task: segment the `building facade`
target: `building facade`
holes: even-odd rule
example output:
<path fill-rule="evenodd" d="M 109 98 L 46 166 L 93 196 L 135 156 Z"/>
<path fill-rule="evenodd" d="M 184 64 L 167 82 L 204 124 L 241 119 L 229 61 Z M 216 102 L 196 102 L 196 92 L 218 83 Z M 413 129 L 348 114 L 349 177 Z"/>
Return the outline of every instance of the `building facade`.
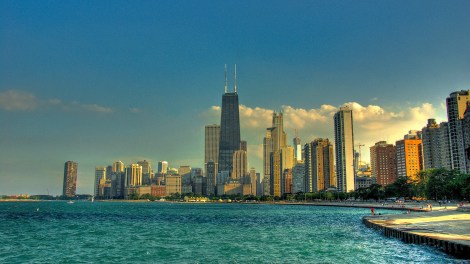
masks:
<path fill-rule="evenodd" d="M 97 197 L 101 196 L 100 193 L 100 183 L 104 183 L 106 180 L 107 169 L 106 166 L 98 166 L 96 167 L 95 168 L 95 172 L 94 191 L 94 196 Z"/>
<path fill-rule="evenodd" d="M 217 183 L 216 180 L 217 172 L 215 162 L 211 160 L 209 160 L 206 164 L 206 169 L 207 185 L 207 189 L 206 193 L 211 196 L 216 194 L 216 187 Z"/>
<path fill-rule="evenodd" d="M 233 163 L 232 161 L 233 166 L 231 176 L 232 179 L 241 180 L 247 175 L 248 169 L 247 153 L 243 150 L 238 150 L 234 152 L 233 157 Z"/>
<path fill-rule="evenodd" d="M 328 139 L 317 138 L 306 146 L 304 150 L 305 154 L 305 177 L 306 185 L 308 192 L 316 192 L 324 190 L 336 186 L 336 182 L 334 170 L 333 151 L 333 147 Z"/>
<path fill-rule="evenodd" d="M 168 162 L 166 161 L 159 161 L 158 164 L 157 169 L 158 173 L 166 174 L 168 170 Z"/>
<path fill-rule="evenodd" d="M 340 192 L 349 192 L 355 190 L 354 167 L 354 144 L 353 121 L 353 116 L 352 109 L 346 106 L 341 108 L 334 116 L 335 147 L 336 172 L 337 188 Z"/>
<path fill-rule="evenodd" d="M 297 129 L 295 130 L 296 134 L 295 138 L 293 138 L 293 144 L 294 150 L 295 162 L 300 162 L 302 159 L 302 149 L 301 140 L 298 136 L 297 133 Z"/>
<path fill-rule="evenodd" d="M 166 182 L 165 190 L 166 192 L 166 196 L 168 196 L 178 194 L 182 194 L 182 180 L 180 175 L 167 175 L 165 180 Z"/>
<path fill-rule="evenodd" d="M 304 192 L 305 192 L 305 166 L 303 161 L 300 161 L 293 167 L 292 172 L 292 184 L 293 182 L 292 191 L 293 193 Z"/>
<path fill-rule="evenodd" d="M 448 126 L 448 122 L 443 122 L 439 124 L 436 123 L 435 119 L 428 119 L 428 123 L 422 130 L 423 156 L 423 169 L 440 168 L 452 169 L 451 157 L 450 150 L 450 142 Z"/>
<path fill-rule="evenodd" d="M 271 179 L 270 181 L 271 173 L 271 154 L 273 150 L 273 146 L 272 133 L 273 128 L 267 128 L 266 130 L 266 134 L 263 140 L 263 195 L 270 195 L 271 185 L 270 186 Z"/>
<path fill-rule="evenodd" d="M 464 141 L 464 149 L 466 164 L 467 168 L 466 169 L 467 173 L 470 173 L 470 108 L 467 108 L 467 109 L 464 115 L 464 119 L 462 121 L 462 125 Z"/>
<path fill-rule="evenodd" d="M 396 181 L 397 177 L 397 157 L 396 148 L 393 144 L 389 144 L 385 141 L 380 141 L 370 148 L 371 170 L 372 171 L 371 176 L 377 179 L 377 182 L 379 185 L 386 186 Z"/>
<path fill-rule="evenodd" d="M 449 97 L 446 98 L 447 113 L 448 121 L 448 127 L 450 142 L 450 147 L 452 168 L 461 171 L 462 173 L 466 173 L 466 159 L 464 145 L 464 140 L 462 122 L 467 106 L 470 101 L 469 90 L 464 90 L 451 93 Z"/>
<path fill-rule="evenodd" d="M 216 171 L 218 171 L 218 159 L 219 151 L 220 129 L 220 125 L 214 124 L 213 125 L 209 125 L 205 126 L 205 156 L 204 160 L 205 164 L 205 172 L 207 173 L 208 170 L 207 165 L 208 162 L 211 161 L 215 164 Z"/>
<path fill-rule="evenodd" d="M 282 193 L 282 186 L 283 164 L 284 159 L 292 169 L 294 157 L 293 148 L 287 150 L 286 139 L 287 136 L 283 128 L 283 114 L 281 113 L 274 112 L 272 118 L 272 127 L 267 129 L 266 136 L 264 140 L 264 168 L 269 164 L 269 179 L 265 173 L 267 182 L 269 182 L 269 193 L 265 188 L 265 194 L 281 197 Z M 284 148 L 284 154 L 282 153 Z"/>
<path fill-rule="evenodd" d="M 232 93 L 226 92 L 222 97 L 221 123 L 220 128 L 219 148 L 218 163 L 218 172 L 225 171 L 232 172 L 233 166 L 233 153 L 240 149 L 240 129 L 239 110 L 239 106 L 238 95 L 235 88 L 235 91 Z"/>
<path fill-rule="evenodd" d="M 142 160 L 144 161 L 139 161 L 136 163 L 142 167 L 142 184 L 145 185 L 150 185 L 151 181 L 151 178 L 153 178 L 153 171 L 151 167 L 151 162 L 146 160 Z"/>
<path fill-rule="evenodd" d="M 127 183 L 126 182 L 127 187 L 133 186 L 133 187 L 142 185 L 142 166 L 141 166 L 138 164 L 132 164 L 127 167 L 126 171 Z"/>
<path fill-rule="evenodd" d="M 422 148 L 422 141 L 419 134 L 415 131 L 410 131 L 408 135 L 405 135 L 404 139 L 396 142 L 396 149 L 397 177 L 407 177 L 411 180 L 416 181 L 418 180 L 418 173 L 423 169 Z"/>
<path fill-rule="evenodd" d="M 68 161 L 66 162 L 65 163 L 64 170 L 63 191 L 63 196 L 70 197 L 74 197 L 76 194 L 76 186 L 78 171 L 78 163 L 77 163 L 73 161 Z"/>

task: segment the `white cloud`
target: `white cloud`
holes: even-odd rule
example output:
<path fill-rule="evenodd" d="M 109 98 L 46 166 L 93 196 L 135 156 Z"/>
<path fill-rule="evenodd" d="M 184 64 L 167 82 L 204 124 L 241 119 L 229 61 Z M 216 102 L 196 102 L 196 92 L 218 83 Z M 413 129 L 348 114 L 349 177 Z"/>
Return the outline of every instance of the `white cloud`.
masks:
<path fill-rule="evenodd" d="M 85 110 L 87 111 L 99 113 L 112 113 L 114 109 L 106 107 L 95 104 L 81 104 L 80 107 Z"/>
<path fill-rule="evenodd" d="M 47 108 L 52 109 L 58 109 L 67 111 L 70 110 L 81 110 L 98 113 L 111 113 L 115 111 L 111 108 L 107 107 L 96 104 L 83 104 L 75 101 L 71 103 L 67 103 L 57 98 L 54 98 L 43 100 L 38 99 L 34 94 L 22 91 L 16 90 L 7 90 L 9 91 L 0 92 L 0 109 L 8 111 L 31 111 L 37 109 Z"/>
<path fill-rule="evenodd" d="M 0 109 L 8 111 L 30 111 L 35 109 L 39 103 L 37 98 L 31 93 L 15 90 L 7 90 L 9 91 L 0 92 Z"/>
<path fill-rule="evenodd" d="M 61 100 L 56 98 L 51 98 L 53 99 L 50 99 L 47 101 L 49 105 L 62 105 L 62 101 Z"/>
<path fill-rule="evenodd" d="M 244 120 L 241 124 L 241 128 L 262 128 L 264 129 L 270 125 L 273 111 L 271 110 L 258 107 L 254 108 L 248 107 L 244 105 L 240 105 L 239 110 L 240 116 L 240 120 Z"/>
<path fill-rule="evenodd" d="M 139 113 L 142 111 L 138 108 L 132 107 L 130 109 L 129 107 L 129 112 L 132 113 Z"/>

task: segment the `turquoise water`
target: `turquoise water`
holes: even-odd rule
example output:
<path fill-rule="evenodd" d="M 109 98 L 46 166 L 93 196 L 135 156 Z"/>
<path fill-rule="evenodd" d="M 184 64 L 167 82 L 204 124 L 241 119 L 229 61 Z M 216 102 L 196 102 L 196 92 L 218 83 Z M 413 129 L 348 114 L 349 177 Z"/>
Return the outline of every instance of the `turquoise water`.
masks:
<path fill-rule="evenodd" d="M 370 213 L 369 209 L 251 204 L 187 204 L 165 203 L 83 202 L 71 204 L 64 202 L 0 202 L 0 263 L 290 263 L 450 263 L 459 261 L 433 248 L 403 243 L 395 239 L 385 237 L 378 232 L 367 228 L 361 222 L 362 217 Z"/>

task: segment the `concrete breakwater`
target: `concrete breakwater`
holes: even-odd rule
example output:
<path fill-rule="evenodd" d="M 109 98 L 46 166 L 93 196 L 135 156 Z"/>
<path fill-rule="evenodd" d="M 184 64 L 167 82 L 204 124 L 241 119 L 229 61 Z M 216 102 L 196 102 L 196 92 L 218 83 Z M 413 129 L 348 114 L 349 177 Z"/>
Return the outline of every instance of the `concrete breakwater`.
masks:
<path fill-rule="evenodd" d="M 368 227 L 381 231 L 385 236 L 397 238 L 407 243 L 422 244 L 436 247 L 445 252 L 456 257 L 461 258 L 470 259 L 470 213 L 463 210 L 443 210 L 434 212 L 391 215 L 376 215 L 363 217 L 363 223 Z"/>

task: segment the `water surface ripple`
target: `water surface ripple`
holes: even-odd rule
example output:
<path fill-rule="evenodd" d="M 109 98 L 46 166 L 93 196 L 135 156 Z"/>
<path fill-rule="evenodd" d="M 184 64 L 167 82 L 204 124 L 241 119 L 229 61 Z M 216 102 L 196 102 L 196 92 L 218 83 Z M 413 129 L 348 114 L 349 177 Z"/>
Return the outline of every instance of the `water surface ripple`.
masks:
<path fill-rule="evenodd" d="M 64 202 L 2 202 L 0 206 L 0 263 L 224 263 L 464 263 L 430 247 L 403 243 L 396 239 L 384 237 L 376 231 L 366 228 L 360 220 L 369 213 L 369 209 L 304 206 L 295 206 L 256 204 L 188 204 L 166 203 L 78 202 L 71 204 Z M 401 213 L 393 210 L 386 213 Z"/>

